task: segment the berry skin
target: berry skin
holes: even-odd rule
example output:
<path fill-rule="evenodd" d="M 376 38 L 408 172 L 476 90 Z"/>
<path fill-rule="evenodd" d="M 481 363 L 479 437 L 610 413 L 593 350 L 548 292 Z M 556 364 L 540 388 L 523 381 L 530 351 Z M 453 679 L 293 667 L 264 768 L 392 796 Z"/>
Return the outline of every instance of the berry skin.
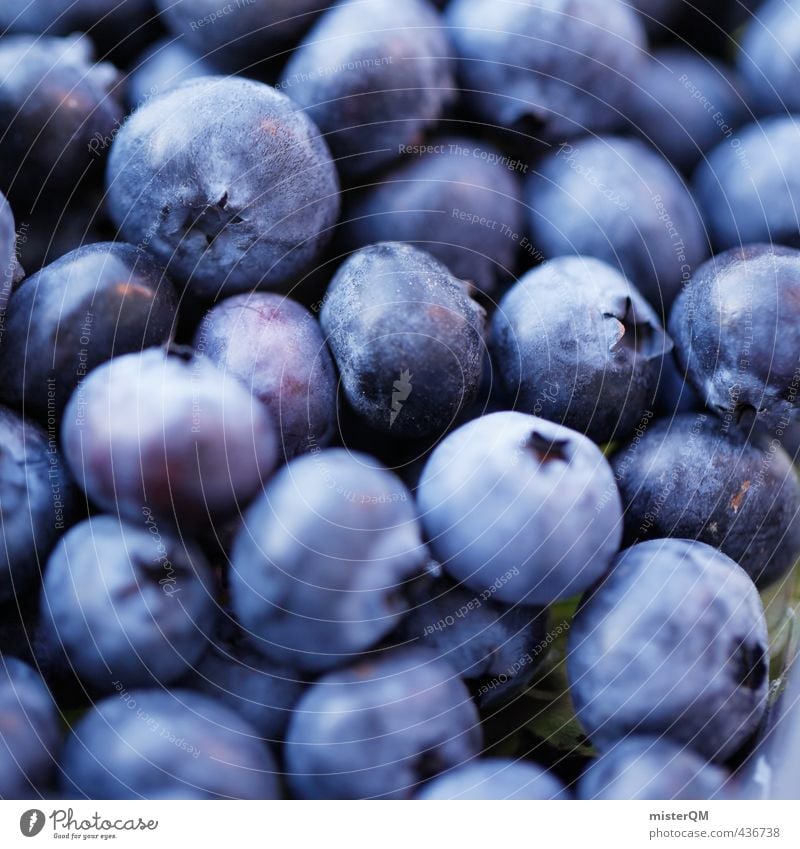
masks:
<path fill-rule="evenodd" d="M 25 421 L 13 411 L 0 407 L 0 543 L 0 603 L 20 598 L 24 592 L 36 586 L 47 557 L 63 531 L 69 524 L 76 496 L 56 445 L 55 434 L 50 435 L 31 422 Z"/>
<path fill-rule="evenodd" d="M 533 763 L 496 758 L 488 758 L 469 763 L 430 781 L 416 798 L 437 801 L 449 800 L 544 800 L 569 799 L 569 794 L 559 780 Z"/>
<path fill-rule="evenodd" d="M 277 474 L 248 512 L 234 544 L 230 577 L 232 604 L 239 621 L 248 632 L 255 648 L 283 666 L 319 672 L 352 660 L 378 642 L 396 626 L 408 608 L 409 582 L 423 571 L 428 559 L 411 497 L 399 479 L 367 458 L 337 448 L 299 457 Z"/>
<path fill-rule="evenodd" d="M 277 767 L 269 750 L 251 727 L 228 708 L 204 695 L 184 690 L 127 690 L 121 682 L 119 691 L 93 706 L 72 729 L 62 751 L 60 789 L 65 798 L 112 799 L 280 799 Z"/>
<path fill-rule="evenodd" d="M 604 574 L 618 550 L 622 532 L 622 520 L 619 496 L 609 465 L 598 448 L 585 437 L 559 425 L 521 413 L 508 412 L 488 415 L 466 424 L 447 437 L 432 453 L 423 471 L 418 490 L 418 501 L 423 524 L 433 552 L 447 573 L 477 593 L 488 592 L 505 603 L 541 606 L 576 595 L 589 587 Z"/>
<path fill-rule="evenodd" d="M 380 243 L 356 252 L 341 266 L 327 290 L 320 322 L 340 373 L 343 392 L 354 411 L 377 430 L 401 437 L 419 437 L 442 433 L 475 398 L 479 387 L 485 348 L 483 340 L 484 310 L 470 298 L 465 284 L 451 275 L 448 269 L 430 255 L 404 243 Z"/>
<path fill-rule="evenodd" d="M 572 144 L 563 145 L 547 154 L 527 182 L 525 199 L 530 208 L 529 219 L 533 242 L 549 257 L 580 255 L 596 257 L 619 269 L 648 300 L 660 316 L 666 314 L 682 284 L 708 253 L 703 222 L 689 191 L 670 165 L 640 140 L 615 137 L 588 137 Z"/>
<path fill-rule="evenodd" d="M 723 768 L 709 763 L 694 751 L 660 738 L 630 736 L 622 740 L 590 765 L 581 777 L 578 789 L 578 797 L 583 800 L 709 800 L 729 797 L 727 786 L 728 774 Z"/>
<path fill-rule="evenodd" d="M 115 61 L 128 62 L 140 48 L 152 37 L 155 26 L 151 0 L 67 0 L 26 0 L 25 4 L 3 4 L 0 8 L 0 32 L 58 36 L 68 36 L 77 32 L 86 32 L 97 47 L 99 56 L 111 55 Z"/>
<path fill-rule="evenodd" d="M 216 368 L 204 358 L 187 361 L 154 348 L 145 352 L 118 357 L 92 371 L 72 397 L 64 413 L 62 425 L 62 447 L 74 477 L 90 498 L 106 511 L 140 522 L 145 508 L 164 521 L 198 529 L 209 521 L 233 515 L 251 499 L 278 462 L 278 436 L 269 412 L 235 380 L 222 378 Z"/>
<path fill-rule="evenodd" d="M 429 650 L 452 667 L 468 685 L 477 704 L 482 708 L 504 702 L 526 689 L 546 655 L 549 618 L 546 610 L 525 606 L 511 606 L 494 600 L 489 592 L 478 594 L 443 577 L 421 579 L 412 587 L 411 605 L 396 634 L 398 644 L 410 644 Z"/>
<path fill-rule="evenodd" d="M 250 0 L 237 4 L 232 13 L 226 13 L 225 5 L 216 0 L 156 0 L 156 5 L 162 13 L 160 18 L 173 35 L 179 37 L 193 51 L 221 69 L 231 71 L 253 70 L 256 65 L 279 55 L 285 50 L 293 46 L 319 13 L 329 5 L 329 0 Z"/>
<path fill-rule="evenodd" d="M 800 554 L 800 482 L 789 458 L 778 442 L 756 434 L 747 435 L 706 413 L 680 415 L 651 424 L 643 435 L 618 450 L 611 461 L 624 505 L 626 543 L 666 537 L 696 539 L 720 549 L 739 564 L 761 588 L 784 576 Z"/>
<path fill-rule="evenodd" d="M 800 128 L 794 116 L 771 117 L 746 126 L 737 134 L 736 145 L 727 140 L 715 147 L 698 167 L 693 178 L 693 192 L 703 212 L 706 225 L 713 241 L 719 251 L 760 243 L 779 244 L 800 247 L 800 226 L 798 215 L 800 204 L 800 163 L 795 155 L 800 139 Z"/>
<path fill-rule="evenodd" d="M 173 683 L 197 661 L 206 647 L 201 637 L 213 627 L 216 609 L 212 573 L 201 552 L 160 531 L 154 524 L 130 524 L 110 516 L 97 516 L 70 529 L 49 558 L 42 593 L 43 638 L 52 649 L 63 651 L 66 662 L 84 684 L 103 694 L 113 691 L 113 681 L 121 680 L 131 687 Z"/>
<path fill-rule="evenodd" d="M 358 196 L 344 213 L 341 238 L 348 248 L 357 249 L 388 240 L 407 242 L 429 252 L 448 267 L 456 277 L 472 282 L 481 292 L 492 296 L 513 279 L 524 221 L 520 182 L 508 157 L 490 145 L 477 145 L 473 139 L 450 135 L 434 144 L 441 152 L 429 153 L 401 162 Z"/>
<path fill-rule="evenodd" d="M 766 707 L 769 680 L 767 628 L 759 595 L 745 572 L 727 556 L 703 543 L 674 539 L 650 541 L 624 550 L 600 585 L 585 598 L 570 628 L 568 664 L 570 690 L 579 721 L 594 744 L 604 752 L 631 734 L 663 736 L 721 764 L 738 752 L 758 728 Z"/>
<path fill-rule="evenodd" d="M 710 408 L 726 421 L 750 429 L 754 424 L 781 434 L 800 418 L 800 354 L 797 349 L 800 339 L 800 251 L 771 245 L 750 245 L 727 251 L 701 266 L 675 303 L 670 321 L 678 359 L 689 380 Z"/>
<path fill-rule="evenodd" d="M 552 140 L 612 129 L 619 121 L 618 109 L 623 108 L 646 52 L 646 37 L 640 20 L 630 8 L 616 0 L 498 0 L 489 5 L 483 0 L 454 0 L 448 5 L 445 21 L 459 61 L 458 71 L 464 100 L 480 120 Z"/>
<path fill-rule="evenodd" d="M 758 13 L 750 16 L 743 32 L 737 57 L 738 67 L 752 90 L 752 102 L 761 115 L 782 114 L 800 111 L 800 94 L 797 90 L 796 81 L 797 64 L 800 59 L 800 43 L 797 38 L 800 31 L 800 4 L 795 0 L 769 0 L 759 6 Z"/>
<path fill-rule="evenodd" d="M 312 314 L 299 304 L 285 297 L 267 293 L 253 293 L 226 299 L 211 309 L 202 322 L 194 341 L 195 351 L 206 356 L 229 376 L 237 379 L 268 408 L 280 429 L 281 451 L 288 459 L 312 448 L 326 446 L 336 431 L 336 397 L 337 381 L 334 366 L 318 323 Z"/>
<path fill-rule="evenodd" d="M 47 199 L 70 193 L 99 158 L 93 152 L 91 142 L 112 137 L 124 114 L 114 91 L 120 80 L 119 72 L 109 63 L 94 63 L 92 43 L 86 36 L 75 34 L 65 38 L 39 37 L 23 35 L 4 36 L 0 42 L 0 188 L 20 201 L 45 203 Z"/>
<path fill-rule="evenodd" d="M 28 665 L 13 657 L 2 655 L 0 659 L 0 799 L 33 799 L 41 797 L 48 792 L 58 752 L 60 734 L 58 713 L 49 691 L 40 676 Z"/>
<path fill-rule="evenodd" d="M 212 64 L 204 56 L 196 54 L 183 42 L 165 38 L 155 43 L 138 58 L 134 68 L 127 79 L 127 101 L 133 109 L 137 108 L 156 96 L 176 87 L 182 83 L 200 76 L 212 75 L 215 71 Z"/>
<path fill-rule="evenodd" d="M 342 0 L 325 13 L 290 57 L 277 87 L 303 107 L 325 136 L 344 181 L 349 181 L 390 163 L 417 141 L 436 122 L 453 95 L 452 51 L 440 26 L 439 16 L 425 0 Z"/>
<path fill-rule="evenodd" d="M 407 650 L 388 655 L 382 660 L 366 661 L 348 669 L 328 674 L 310 687 L 301 700 L 291 722 L 286 743 L 287 780 L 295 796 L 307 799 L 411 799 L 424 781 L 474 758 L 480 749 L 481 737 L 478 715 L 466 689 L 448 666 L 424 650 Z"/>
<path fill-rule="evenodd" d="M 732 68 L 686 48 L 667 48 L 655 52 L 643 69 L 625 112 L 632 129 L 659 151 L 670 163 L 684 173 L 689 173 L 704 155 L 744 122 L 748 113 L 744 97 L 747 89 Z"/>
<path fill-rule="evenodd" d="M 672 342 L 665 334 L 653 310 L 633 286 L 612 267 L 592 258 L 561 257 L 529 272 L 504 296 L 492 320 L 491 351 L 507 400 L 515 409 L 551 420 L 586 434 L 600 444 L 628 435 L 652 404 L 665 358 L 672 350 Z"/>
<path fill-rule="evenodd" d="M 11 405 L 19 406 L 43 420 L 49 415 L 61 413 L 71 394 L 90 371 L 113 357 L 168 343 L 172 338 L 178 303 L 175 292 L 163 269 L 135 247 L 121 243 L 100 243 L 78 248 L 26 279 L 12 296 L 7 313 L 3 347 L 0 351 L 0 397 Z"/>
<path fill-rule="evenodd" d="M 339 212 L 338 180 L 327 147 L 315 126 L 289 99 L 267 85 L 240 78 L 199 77 L 149 101 L 131 115 L 114 139 L 107 168 L 108 210 L 126 240 L 145 247 L 167 267 L 173 278 L 201 298 L 287 285 L 311 268 L 325 245 Z"/>

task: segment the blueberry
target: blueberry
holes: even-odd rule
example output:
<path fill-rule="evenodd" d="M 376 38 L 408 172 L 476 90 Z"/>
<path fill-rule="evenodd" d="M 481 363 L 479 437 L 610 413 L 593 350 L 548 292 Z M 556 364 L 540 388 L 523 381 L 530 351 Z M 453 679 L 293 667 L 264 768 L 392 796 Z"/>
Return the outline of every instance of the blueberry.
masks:
<path fill-rule="evenodd" d="M 570 798 L 567 792 L 559 780 L 533 763 L 499 758 L 487 758 L 464 765 L 428 783 L 417 798 L 427 800 L 549 800 Z"/>
<path fill-rule="evenodd" d="M 397 633 L 397 639 L 429 650 L 448 663 L 468 684 L 477 703 L 482 707 L 490 706 L 513 697 L 523 691 L 530 683 L 546 654 L 549 619 L 546 611 L 527 606 L 511 606 L 494 600 L 489 592 L 477 593 L 442 576 L 435 579 L 421 579 L 412 589 L 412 604 Z"/>
<path fill-rule="evenodd" d="M 684 48 L 668 48 L 656 52 L 643 68 L 625 112 L 632 129 L 656 148 L 674 166 L 684 172 L 690 171 L 707 152 L 734 132 L 746 120 L 745 88 L 734 71 L 722 63 Z"/>
<path fill-rule="evenodd" d="M 190 674 L 181 682 L 181 686 L 202 692 L 224 704 L 247 721 L 265 741 L 278 741 L 282 740 L 294 708 L 307 685 L 295 672 L 275 665 L 245 642 L 240 641 L 232 645 L 220 641 L 206 652 Z"/>
<path fill-rule="evenodd" d="M 0 407 L 0 539 L 0 602 L 20 597 L 23 592 L 35 586 L 46 558 L 70 521 L 75 495 L 58 450 L 55 431 L 45 432 L 31 422 L 26 421 L 10 410 Z"/>
<path fill-rule="evenodd" d="M 622 740 L 590 765 L 579 781 L 578 796 L 584 800 L 696 800 L 724 799 L 728 797 L 726 770 L 708 762 L 692 750 L 674 744 L 667 739 L 631 736 Z"/>
<path fill-rule="evenodd" d="M 666 313 L 681 285 L 708 253 L 702 220 L 692 198 L 684 184 L 666 161 L 639 140 L 610 137 L 588 137 L 573 144 L 564 144 L 547 155 L 527 182 L 526 199 L 530 207 L 530 225 L 534 241 L 548 257 L 574 254 L 597 257 L 619 268 L 661 314 Z"/>
<path fill-rule="evenodd" d="M 22 277 L 24 273 L 18 262 L 16 231 L 13 213 L 4 195 L 0 192 L 0 308 L 5 314 L 14 283 Z M 0 336 L 0 344 L 3 340 Z"/>
<path fill-rule="evenodd" d="M 696 539 L 716 547 L 740 564 L 759 586 L 765 586 L 784 575 L 800 556 L 800 483 L 790 461 L 777 440 L 745 434 L 706 413 L 682 415 L 653 423 L 644 434 L 619 449 L 612 462 L 625 508 L 625 534 L 628 542 L 665 537 Z"/>
<path fill-rule="evenodd" d="M 231 71 L 246 70 L 281 53 L 294 45 L 320 12 L 329 4 L 329 0 L 249 0 L 229 6 L 216 0 L 156 0 L 156 5 L 161 11 L 161 19 L 173 34 L 180 37 L 190 49 L 218 67 Z"/>
<path fill-rule="evenodd" d="M 746 573 L 724 554 L 700 542 L 676 540 L 654 540 L 629 548 L 620 555 L 605 580 L 583 602 L 571 625 L 568 661 L 571 694 L 581 725 L 602 751 L 632 734 L 663 736 L 714 761 L 724 762 L 738 752 L 758 727 L 766 707 L 768 684 L 768 642 L 765 618 L 758 593 Z"/>
<path fill-rule="evenodd" d="M 459 136 L 450 136 L 433 143 L 434 151 L 402 162 L 382 176 L 378 182 L 363 192 L 345 211 L 341 238 L 348 248 L 356 249 L 387 240 L 407 242 L 428 251 L 447 266 L 455 276 L 472 282 L 483 292 L 491 296 L 513 278 L 524 221 L 520 184 L 515 172 L 516 164 L 491 144 L 479 145 L 473 140 Z M 528 245 L 529 257 L 535 249 Z"/>
<path fill-rule="evenodd" d="M 205 298 L 288 284 L 312 266 L 324 246 L 338 214 L 338 182 L 328 149 L 312 122 L 285 96 L 261 83 L 236 78 L 202 77 L 185 83 L 143 105 L 124 123 L 111 148 L 107 177 L 109 210 L 125 239 L 149 250 L 192 292 Z"/>
<path fill-rule="evenodd" d="M 64 536 L 48 560 L 42 594 L 43 635 L 48 644 L 63 652 L 67 663 L 84 684 L 101 693 L 112 692 L 114 681 L 123 681 L 128 686 L 168 684 L 178 679 L 198 660 L 206 646 L 201 637 L 211 631 L 216 611 L 212 573 L 202 554 L 143 518 L 139 524 L 126 523 L 112 516 L 98 516 L 75 526 Z"/>
<path fill-rule="evenodd" d="M 481 0 L 452 0 L 446 12 L 446 24 L 459 61 L 458 68 L 463 97 L 480 120 L 554 140 L 611 129 L 619 122 L 619 109 L 624 106 L 645 55 L 646 40 L 642 24 L 631 8 L 616 0 L 502 0 L 489 4 Z"/>
<path fill-rule="evenodd" d="M 0 8 L 0 32 L 61 36 L 67 36 L 79 31 L 88 33 L 93 43 L 97 45 L 104 56 L 109 55 L 116 60 L 125 61 L 132 57 L 153 34 L 155 27 L 151 0 L 52 0 L 26 0 L 23 4 L 3 4 Z"/>
<path fill-rule="evenodd" d="M 10 656 L 0 656 L 0 800 L 42 798 L 48 791 L 59 747 L 59 719 L 55 705 L 47 688 L 39 675 L 25 663 Z"/>
<path fill-rule="evenodd" d="M 312 314 L 298 303 L 279 295 L 254 293 L 225 299 L 206 315 L 195 336 L 195 350 L 206 356 L 228 375 L 240 380 L 269 409 L 280 429 L 282 451 L 289 458 L 304 451 L 324 446 L 333 436 L 336 426 L 336 397 L 337 381 L 334 366 L 317 321 Z"/>
<path fill-rule="evenodd" d="M 222 378 L 212 364 L 203 357 L 190 361 L 154 349 L 118 357 L 92 371 L 74 393 L 64 413 L 62 425 L 62 448 L 75 478 L 92 500 L 106 511 L 140 522 L 145 508 L 163 520 L 194 529 L 242 509 L 277 463 L 278 447 L 276 428 L 268 411 L 235 380 Z"/>
<path fill-rule="evenodd" d="M 166 343 L 171 340 L 177 313 L 177 297 L 163 270 L 144 253 L 129 245 L 118 243 L 100 243 L 76 249 L 25 280 L 10 299 L 0 355 L 0 397 L 8 403 L 19 406 L 43 419 L 61 413 L 71 394 L 91 369 L 115 356 Z"/>
<path fill-rule="evenodd" d="M 512 604 L 545 605 L 585 590 L 604 574 L 619 547 L 622 529 L 620 503 L 611 470 L 599 449 L 581 434 L 539 418 L 519 413 L 495 413 L 472 421 L 452 433 L 437 447 L 425 466 L 417 493 L 423 523 L 433 552 L 452 576 L 477 592 L 490 593 L 495 599 Z"/>
<path fill-rule="evenodd" d="M 406 584 L 423 571 L 428 559 L 410 495 L 398 478 L 364 458 L 337 448 L 297 458 L 278 474 L 248 512 L 234 544 L 230 579 L 233 608 L 242 626 L 248 630 L 256 648 L 282 665 L 315 671 L 328 669 L 371 647 L 394 628 L 408 608 Z"/>
<path fill-rule="evenodd" d="M 491 348 L 495 365 L 507 399 L 516 409 L 566 425 L 602 443 L 628 435 L 651 406 L 665 357 L 673 349 L 652 308 L 631 284 L 612 267 L 592 258 L 562 257 L 525 274 L 503 299 L 493 318 Z"/>
<path fill-rule="evenodd" d="M 694 192 L 703 210 L 705 222 L 718 249 L 723 250 L 760 242 L 800 246 L 800 223 L 797 210 L 800 203 L 800 167 L 795 152 L 800 141 L 800 128 L 793 116 L 769 118 L 746 126 L 733 139 L 721 142 L 698 167 L 693 179 Z"/>
<path fill-rule="evenodd" d="M 200 76 L 211 75 L 216 71 L 210 62 L 190 49 L 183 41 L 167 38 L 158 41 L 145 51 L 137 60 L 134 68 L 127 79 L 127 99 L 133 108 L 139 107 L 155 96 L 166 92 L 182 83 Z"/>
<path fill-rule="evenodd" d="M 3 37 L 0 41 L 0 187 L 22 202 L 44 202 L 40 198 L 75 190 L 76 185 L 99 159 L 99 154 L 109 141 L 124 116 L 114 90 L 120 81 L 118 71 L 108 63 L 93 63 L 93 47 L 87 37 L 76 34 L 67 38 L 38 37 L 21 35 Z"/>
<path fill-rule="evenodd" d="M 278 87 L 303 107 L 320 128 L 332 150 L 339 171 L 348 181 L 391 162 L 437 121 L 453 94 L 451 50 L 441 29 L 438 15 L 425 0 L 343 0 L 326 12 L 289 59 Z"/>
<path fill-rule="evenodd" d="M 290 724 L 286 746 L 287 779 L 295 796 L 308 799 L 413 798 L 422 782 L 474 758 L 480 749 L 481 737 L 478 715 L 465 687 L 447 665 L 425 651 L 413 649 L 394 653 L 379 661 L 367 661 L 346 670 L 328 674 L 311 687 L 302 698 Z"/>
<path fill-rule="evenodd" d="M 357 251 L 339 269 L 328 288 L 321 313 L 322 326 L 340 373 L 343 391 L 352 408 L 374 428 L 403 437 L 417 437 L 442 433 L 475 397 L 480 383 L 484 348 L 484 312 L 470 297 L 466 285 L 452 276 L 444 265 L 427 253 L 401 243 L 382 243 Z"/>
<path fill-rule="evenodd" d="M 751 427 L 753 423 L 782 433 L 800 417 L 800 355 L 796 349 L 800 322 L 800 251 L 769 245 L 751 245 L 719 254 L 699 268 L 675 304 L 670 321 L 678 358 L 689 379 L 708 405 L 727 421 Z"/>
<path fill-rule="evenodd" d="M 796 81 L 797 66 L 800 59 L 800 4 L 795 0 L 768 0 L 759 6 L 758 13 L 750 17 L 742 35 L 737 57 L 738 67 L 752 89 L 754 106 L 760 114 L 775 114 L 800 111 L 800 94 L 797 90 Z"/>
<path fill-rule="evenodd" d="M 62 752 L 60 788 L 66 798 L 112 799 L 161 799 L 182 798 L 279 799 L 276 765 L 270 752 L 252 728 L 228 708 L 204 695 L 184 690 L 128 690 L 121 681 L 118 692 L 95 705 L 72 729 Z"/>

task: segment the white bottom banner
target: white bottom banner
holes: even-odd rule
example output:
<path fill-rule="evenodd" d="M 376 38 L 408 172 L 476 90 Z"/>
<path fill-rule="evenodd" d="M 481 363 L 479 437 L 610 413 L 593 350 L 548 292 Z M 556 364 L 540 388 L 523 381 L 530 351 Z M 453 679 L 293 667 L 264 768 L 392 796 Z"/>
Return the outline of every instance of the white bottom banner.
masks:
<path fill-rule="evenodd" d="M 345 844 L 350 849 L 407 849 L 411 846 L 448 846 L 462 849 L 513 846 L 606 847 L 640 849 L 645 846 L 680 847 L 793 847 L 800 847 L 800 805 L 796 802 L 717 802 L 679 803 L 641 802 L 229 802 L 110 802 L 62 801 L 54 802 L 0 802 L 0 847 L 32 847 L 38 844 L 102 842 L 120 846 L 170 847 L 187 846 L 209 847 L 221 840 L 224 847 L 316 847 Z"/>

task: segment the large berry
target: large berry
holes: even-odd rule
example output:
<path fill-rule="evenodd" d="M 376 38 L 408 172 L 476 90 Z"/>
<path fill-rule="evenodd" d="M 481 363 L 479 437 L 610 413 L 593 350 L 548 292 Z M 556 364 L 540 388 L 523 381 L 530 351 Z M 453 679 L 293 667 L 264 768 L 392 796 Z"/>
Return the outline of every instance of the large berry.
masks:
<path fill-rule="evenodd" d="M 311 453 L 292 462 L 275 477 L 247 514 L 234 544 L 230 582 L 234 609 L 257 649 L 283 665 L 317 672 L 352 660 L 393 630 L 409 607 L 409 582 L 423 571 L 428 559 L 410 495 L 399 479 L 362 456 L 336 449 Z"/>
<path fill-rule="evenodd" d="M 596 257 L 620 269 L 662 315 L 666 314 L 681 286 L 708 253 L 702 219 L 685 185 L 669 164 L 639 140 L 614 137 L 588 137 L 572 144 L 565 144 L 547 154 L 527 183 L 526 200 L 530 208 L 530 224 L 534 243 L 549 257 L 575 254 Z"/>
<path fill-rule="evenodd" d="M 323 133 L 335 157 L 338 170 L 346 179 L 362 175 L 396 159 L 407 146 L 412 146 L 441 115 L 453 92 L 451 49 L 441 29 L 438 16 L 425 0 L 343 0 L 327 11 L 291 56 L 278 87 L 303 107 Z"/>
<path fill-rule="evenodd" d="M 66 661 L 82 682 L 101 693 L 112 692 L 114 681 L 123 681 L 128 686 L 153 686 L 174 682 L 199 659 L 206 646 L 202 637 L 212 629 L 216 607 L 211 571 L 201 553 L 163 530 L 146 514 L 137 525 L 109 516 L 99 516 L 81 523 L 64 536 L 49 559 L 42 592 L 43 637 L 54 651 L 62 651 Z"/>
<path fill-rule="evenodd" d="M 719 143 L 700 164 L 693 178 L 694 194 L 704 213 L 704 221 L 717 248 L 721 251 L 760 242 L 800 246 L 800 162 L 795 155 L 800 139 L 800 126 L 796 117 L 783 115 L 748 125 L 733 138 Z"/>
<path fill-rule="evenodd" d="M 748 114 L 745 98 L 746 88 L 732 68 L 689 49 L 676 47 L 658 50 L 643 67 L 638 84 L 633 90 L 625 112 L 632 129 L 652 145 L 677 168 L 684 172 L 689 172 L 708 151 L 726 138 L 730 139 Z"/>
<path fill-rule="evenodd" d="M 72 728 L 61 757 L 60 789 L 66 798 L 111 799 L 274 799 L 280 796 L 277 765 L 266 745 L 249 725 L 230 709 L 204 695 L 184 690 L 128 690 L 121 681 L 117 692 L 97 704 Z"/>
<path fill-rule="evenodd" d="M 287 777 L 294 794 L 304 799 L 412 798 L 424 781 L 474 758 L 480 749 L 481 737 L 478 715 L 465 687 L 448 666 L 426 651 L 408 650 L 327 675 L 309 689 L 299 703 L 289 729 L 286 747 Z"/>
<path fill-rule="evenodd" d="M 63 416 L 62 439 L 65 455 L 76 480 L 94 502 L 108 511 L 139 522 L 146 508 L 163 520 L 195 528 L 240 510 L 253 497 L 279 460 L 276 426 L 266 408 L 233 378 L 226 378 L 204 357 L 188 361 L 154 349 L 116 358 L 94 370 L 73 394 Z"/>
<path fill-rule="evenodd" d="M 0 396 L 9 403 L 32 412 L 42 419 L 62 411 L 71 394 L 92 369 L 113 357 L 164 344 L 171 340 L 177 315 L 177 296 L 162 268 L 145 253 L 125 243 L 100 243 L 78 248 L 26 279 L 10 300 L 0 358 Z"/>
<path fill-rule="evenodd" d="M 761 587 L 784 575 L 794 564 L 800 552 L 800 480 L 779 441 L 752 434 L 749 440 L 746 434 L 706 413 L 680 415 L 659 421 L 617 451 L 612 462 L 625 510 L 625 527 L 627 543 L 665 537 L 696 539 L 718 548 L 741 565 Z"/>
<path fill-rule="evenodd" d="M 299 453 L 324 446 L 333 436 L 336 426 L 336 375 L 332 360 L 318 323 L 310 312 L 289 298 L 267 293 L 253 293 L 225 299 L 206 315 L 195 336 L 195 350 L 209 358 L 227 375 L 237 379 L 269 409 L 280 430 L 281 450 L 289 459 Z"/>
<path fill-rule="evenodd" d="M 256 287 L 273 288 L 293 281 L 313 266 L 338 216 L 338 181 L 327 147 L 313 123 L 285 96 L 266 85 L 239 78 L 200 77 L 147 102 L 132 114 L 115 138 L 110 155 L 107 178 L 109 211 L 124 238 L 151 251 L 191 291 L 206 298 L 250 290 Z"/>
<path fill-rule="evenodd" d="M 347 248 L 356 249 L 384 241 L 405 241 L 429 252 L 446 265 L 455 276 L 473 283 L 483 292 L 491 296 L 513 278 L 519 253 L 535 256 L 535 248 L 524 236 L 522 194 L 517 172 L 523 166 L 491 145 L 483 145 L 463 136 L 449 136 L 429 145 L 422 155 L 406 160 L 384 174 L 351 203 L 343 216 L 342 237 Z"/>
<path fill-rule="evenodd" d="M 589 258 L 563 257 L 525 274 L 503 299 L 493 318 L 491 343 L 493 358 L 508 403 L 518 410 L 561 423 L 603 443 L 626 436 L 652 406 L 664 360 L 673 348 L 652 308 L 626 279 L 605 263 Z"/>
<path fill-rule="evenodd" d="M 604 750 L 632 734 L 664 736 L 721 763 L 737 753 L 758 727 L 766 707 L 768 684 L 768 645 L 766 624 L 759 596 L 747 574 L 724 554 L 699 542 L 680 540 L 654 540 L 624 550 L 603 582 L 584 601 L 571 626 L 568 662 L 571 695 L 581 724 L 594 743 Z"/>
<path fill-rule="evenodd" d="M 645 55 L 645 33 L 640 21 L 629 6 L 615 0 L 516 0 L 453 0 L 447 10 L 448 31 L 459 59 L 458 71 L 464 98 L 481 120 L 555 140 L 609 129 L 619 122 L 619 108 L 624 106 Z"/>
<path fill-rule="evenodd" d="M 800 251 L 764 244 L 732 249 L 708 261 L 696 273 L 675 304 L 670 321 L 678 360 L 705 403 L 727 422 L 748 429 L 754 425 L 765 427 L 781 436 L 799 417 L 800 397 Z"/>
<path fill-rule="evenodd" d="M 94 63 L 93 48 L 89 38 L 76 34 L 66 38 L 40 37 L 17 35 L 3 37 L 0 43 L 0 188 L 17 198 L 36 203 L 47 203 L 45 199 L 73 189 L 98 160 L 91 143 L 108 145 L 124 114 L 114 91 L 119 82 L 119 73 L 109 63 Z"/>
<path fill-rule="evenodd" d="M 513 604 L 544 605 L 583 592 L 604 574 L 618 550 L 622 532 L 620 500 L 610 467 L 598 448 L 581 434 L 534 416 L 511 412 L 488 415 L 468 423 L 449 435 L 434 451 L 423 472 L 418 491 L 419 506 L 430 545 L 446 571 L 478 593 L 488 592 L 501 601 Z"/>
<path fill-rule="evenodd" d="M 427 436 L 443 432 L 478 393 L 484 355 L 484 311 L 470 296 L 466 284 L 451 275 L 446 267 L 428 253 L 401 243 L 381 243 L 356 252 L 342 265 L 328 288 L 321 314 L 322 327 L 338 367 L 345 396 L 355 411 L 377 430 L 401 436 Z"/>

